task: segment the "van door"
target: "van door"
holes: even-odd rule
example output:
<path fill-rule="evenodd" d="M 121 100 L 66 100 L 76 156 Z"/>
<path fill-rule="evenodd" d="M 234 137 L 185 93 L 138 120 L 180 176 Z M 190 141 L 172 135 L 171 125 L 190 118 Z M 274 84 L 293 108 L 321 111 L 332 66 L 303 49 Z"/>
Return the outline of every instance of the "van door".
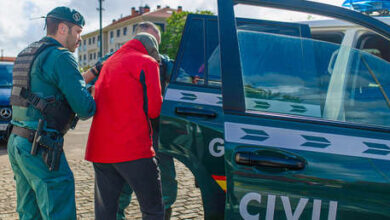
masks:
<path fill-rule="evenodd" d="M 166 91 L 160 117 L 160 140 L 161 144 L 159 151 L 170 155 L 184 163 L 192 172 L 201 191 L 206 219 L 219 219 L 224 217 L 226 182 L 224 163 L 223 116 L 222 105 L 220 63 L 220 50 L 219 46 L 217 17 L 204 15 L 188 15 L 187 20 L 174 68 L 171 81 Z M 310 31 L 307 25 L 247 19 L 238 19 L 237 24 L 239 29 L 260 32 L 266 32 L 285 35 L 310 37 Z"/>
<path fill-rule="evenodd" d="M 221 0 L 219 5 L 219 16 L 224 16 L 219 21 L 219 28 L 224 34 L 220 36 L 223 103 L 224 115 L 225 165 L 227 182 L 226 219 L 390 219 L 390 117 L 390 63 L 383 59 L 366 51 L 304 37 L 288 36 L 242 30 L 237 30 L 234 25 L 233 3 L 228 8 L 228 1 Z M 321 5 L 312 11 L 335 8 Z M 252 4 L 259 4 L 263 1 L 248 1 Z"/>

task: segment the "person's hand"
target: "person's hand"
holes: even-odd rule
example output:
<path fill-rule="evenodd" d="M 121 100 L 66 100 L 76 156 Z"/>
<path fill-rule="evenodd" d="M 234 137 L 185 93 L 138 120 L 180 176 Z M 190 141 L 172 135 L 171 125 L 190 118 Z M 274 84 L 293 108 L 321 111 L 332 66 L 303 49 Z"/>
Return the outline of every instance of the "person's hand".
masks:
<path fill-rule="evenodd" d="M 103 61 L 99 60 L 94 66 L 96 69 L 98 73 L 99 75 L 102 68 L 105 61 Z"/>
<path fill-rule="evenodd" d="M 91 89 L 91 96 L 95 98 L 95 86 L 91 86 L 90 91 Z"/>
<path fill-rule="evenodd" d="M 97 77 L 100 75 L 101 70 L 103 66 L 103 63 L 106 61 L 102 61 L 100 60 L 92 67 L 90 68 L 92 69 L 90 69 L 94 76 Z"/>
<path fill-rule="evenodd" d="M 192 79 L 192 83 L 194 84 L 198 84 L 200 79 L 201 78 L 197 75 L 195 76 L 193 76 Z"/>

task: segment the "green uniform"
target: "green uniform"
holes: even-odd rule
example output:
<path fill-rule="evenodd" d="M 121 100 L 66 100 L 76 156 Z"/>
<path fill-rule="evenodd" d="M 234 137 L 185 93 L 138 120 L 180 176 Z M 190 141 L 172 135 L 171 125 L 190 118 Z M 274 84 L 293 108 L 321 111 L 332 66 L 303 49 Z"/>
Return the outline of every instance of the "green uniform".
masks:
<path fill-rule="evenodd" d="M 42 149 L 39 149 L 36 156 L 30 154 L 32 144 L 27 139 L 11 133 L 8 143 L 8 150 L 10 162 L 15 175 L 17 195 L 17 211 L 21 219 L 76 219 L 75 196 L 74 178 L 66 160 L 64 152 L 61 156 L 58 171 L 50 171 L 42 159 Z M 31 92 L 42 98 L 53 97 L 57 100 L 66 100 L 74 112 L 82 119 L 88 119 L 94 115 L 96 106 L 92 97 L 86 89 L 84 80 L 78 69 L 78 65 L 73 55 L 65 48 L 53 38 L 47 37 L 49 42 L 54 43 L 56 46 L 49 47 L 39 54 L 32 65 L 30 74 L 31 84 Z M 13 106 L 13 114 L 11 123 L 16 126 L 37 130 L 38 120 L 43 118 L 40 112 L 30 105 L 27 107 Z M 48 129 L 45 124 L 43 128 L 48 133 L 58 133 L 56 130 Z"/>

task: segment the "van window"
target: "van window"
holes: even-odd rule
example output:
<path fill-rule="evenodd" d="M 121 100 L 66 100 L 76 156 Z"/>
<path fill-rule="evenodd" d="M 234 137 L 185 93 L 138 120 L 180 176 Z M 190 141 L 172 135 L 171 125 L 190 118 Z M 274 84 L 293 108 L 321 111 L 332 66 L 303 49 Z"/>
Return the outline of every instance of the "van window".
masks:
<path fill-rule="evenodd" d="M 188 36 L 187 34 L 188 39 L 185 40 L 185 44 L 183 46 L 183 50 L 182 57 L 178 57 L 179 67 L 176 79 L 177 82 L 190 83 L 197 85 L 204 85 L 204 73 L 205 69 L 204 58 L 204 35 L 203 20 L 197 19 L 193 19 L 191 24 Z"/>
<path fill-rule="evenodd" d="M 220 87 L 221 85 L 220 53 L 218 33 L 217 31 L 218 29 L 217 20 L 209 20 L 207 23 L 206 33 L 207 39 L 207 51 L 206 55 L 207 59 L 207 81 L 208 85 Z M 300 36 L 304 37 L 309 38 L 311 37 L 310 30 L 308 26 L 291 23 L 285 23 L 270 21 L 263 21 L 259 20 L 255 21 L 244 19 L 237 21 L 238 29 L 243 30 L 280 34 L 294 36 Z"/>
<path fill-rule="evenodd" d="M 342 40 L 343 40 L 344 34 L 343 32 L 332 32 L 326 31 L 328 32 L 316 32 L 312 33 L 312 38 L 318 40 L 332 43 L 341 44 Z"/>
<path fill-rule="evenodd" d="M 361 122 L 371 124 L 390 126 L 390 63 L 380 58 L 377 53 L 373 55 L 372 51 L 364 52 L 368 50 L 363 50 L 360 52 L 353 50 L 353 60 L 351 64 L 351 72 L 350 79 L 347 86 L 345 109 L 345 117 L 347 121 Z"/>
<path fill-rule="evenodd" d="M 219 44 L 218 29 L 217 20 L 213 20 L 207 22 L 207 56 L 207 70 L 208 85 L 212 86 L 221 87 L 221 80 L 220 59 L 220 53 Z"/>
<path fill-rule="evenodd" d="M 376 56 L 389 62 L 390 62 L 390 41 L 389 41 L 382 37 L 376 34 L 372 33 L 366 33 L 360 37 L 357 44 L 357 48 L 364 51 Z"/>
<path fill-rule="evenodd" d="M 336 44 L 305 38 L 247 31 L 239 31 L 239 43 L 245 93 L 246 110 L 253 112 L 269 112 L 320 118 L 331 120 L 383 126 L 390 126 L 390 102 L 388 98 L 390 91 L 390 63 L 363 50 L 358 50 Z"/>
<path fill-rule="evenodd" d="M 177 59 L 181 61 L 179 63 L 179 68 L 176 79 L 177 82 L 187 83 L 212 87 L 221 87 L 220 58 L 217 19 L 193 19 L 190 24 L 190 28 L 185 35 L 189 37 L 183 42 L 187 43 L 183 46 L 182 57 Z"/>

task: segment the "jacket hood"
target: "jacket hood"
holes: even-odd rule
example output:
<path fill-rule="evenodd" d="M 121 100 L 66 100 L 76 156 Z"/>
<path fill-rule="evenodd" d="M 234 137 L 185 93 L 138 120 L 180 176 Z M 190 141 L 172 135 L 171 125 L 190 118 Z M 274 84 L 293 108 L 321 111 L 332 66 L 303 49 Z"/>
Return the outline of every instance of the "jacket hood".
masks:
<path fill-rule="evenodd" d="M 134 39 L 140 41 L 146 50 L 148 54 L 152 57 L 157 61 L 160 62 L 159 49 L 159 47 L 157 41 L 153 35 L 149 34 L 150 33 L 141 32 L 134 37 Z"/>

